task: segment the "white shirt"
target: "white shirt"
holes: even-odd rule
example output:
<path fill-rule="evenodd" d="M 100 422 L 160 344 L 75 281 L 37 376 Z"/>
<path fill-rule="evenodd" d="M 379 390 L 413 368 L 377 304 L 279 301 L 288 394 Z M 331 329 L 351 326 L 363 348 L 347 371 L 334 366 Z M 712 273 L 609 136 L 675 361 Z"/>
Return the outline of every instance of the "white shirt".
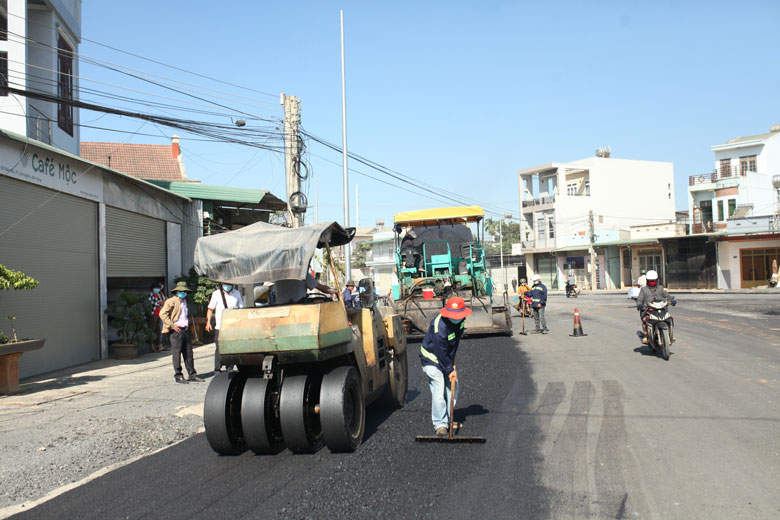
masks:
<path fill-rule="evenodd" d="M 215 319 L 216 323 L 215 327 L 218 331 L 220 329 L 222 313 L 225 308 L 219 288 L 213 292 L 209 303 L 208 308 L 215 312 Z M 238 308 L 243 308 L 244 306 L 243 300 L 238 290 L 234 288 L 229 292 L 225 292 L 225 300 L 227 303 L 229 309 Z"/>

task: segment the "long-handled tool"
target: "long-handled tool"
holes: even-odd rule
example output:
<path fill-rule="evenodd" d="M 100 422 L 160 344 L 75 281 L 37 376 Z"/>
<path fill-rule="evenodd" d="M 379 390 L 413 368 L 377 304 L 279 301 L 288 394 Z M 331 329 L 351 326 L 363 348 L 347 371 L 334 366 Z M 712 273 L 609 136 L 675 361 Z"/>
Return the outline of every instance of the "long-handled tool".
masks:
<path fill-rule="evenodd" d="M 526 303 L 524 298 L 521 294 L 521 307 L 522 325 L 522 329 L 520 333 L 522 335 L 527 335 L 524 324 L 525 320 L 526 308 Z"/>
<path fill-rule="evenodd" d="M 449 433 L 447 437 L 438 435 L 428 436 L 416 436 L 415 440 L 418 442 L 435 442 L 458 443 L 486 443 L 486 439 L 483 437 L 476 437 L 454 436 L 453 420 L 454 412 L 454 381 L 451 381 L 451 385 L 449 423 Z"/>

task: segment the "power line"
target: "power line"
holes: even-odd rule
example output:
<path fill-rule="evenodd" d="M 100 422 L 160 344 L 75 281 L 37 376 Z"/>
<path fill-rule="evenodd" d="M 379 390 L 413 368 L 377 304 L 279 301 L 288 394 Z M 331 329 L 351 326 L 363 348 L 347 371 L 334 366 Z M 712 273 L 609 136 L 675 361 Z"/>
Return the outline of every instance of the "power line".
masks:
<path fill-rule="evenodd" d="M 143 56 L 129 52 L 82 36 L 81 40 L 89 42 L 105 48 L 131 56 L 146 61 L 198 77 L 245 90 L 276 98 L 278 95 L 239 85 L 181 68 Z M 29 19 L 28 17 L 17 15 L 13 13 L 7 13 L 10 15 L 24 20 L 28 23 L 32 23 L 53 30 L 58 30 L 56 27 Z"/>

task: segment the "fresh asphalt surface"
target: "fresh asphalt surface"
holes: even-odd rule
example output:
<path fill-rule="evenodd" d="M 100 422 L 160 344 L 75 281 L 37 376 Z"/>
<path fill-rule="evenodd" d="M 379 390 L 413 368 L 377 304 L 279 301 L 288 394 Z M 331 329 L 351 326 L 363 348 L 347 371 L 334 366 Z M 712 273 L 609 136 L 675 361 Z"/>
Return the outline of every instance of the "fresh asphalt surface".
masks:
<path fill-rule="evenodd" d="M 428 392 L 416 354 L 417 344 L 410 344 L 409 404 L 397 412 L 369 409 L 365 442 L 354 454 L 331 454 L 326 448 L 313 455 L 293 455 L 287 451 L 275 456 L 219 457 L 211 451 L 203 434 L 114 471 L 13 518 L 320 518 L 752 518 L 780 518 L 780 389 L 780 295 L 740 295 L 682 294 L 675 309 L 677 342 L 669 362 L 650 354 L 637 340 L 638 313 L 624 296 L 583 294 L 576 301 L 553 295 L 547 311 L 550 334 L 463 340 L 457 361 L 462 387 L 455 418 L 464 423 L 463 435 L 486 436 L 487 444 L 416 444 L 414 435 L 431 433 Z M 573 308 L 578 307 L 586 337 L 571 338 Z M 520 317 L 514 318 L 515 331 L 520 329 Z"/>

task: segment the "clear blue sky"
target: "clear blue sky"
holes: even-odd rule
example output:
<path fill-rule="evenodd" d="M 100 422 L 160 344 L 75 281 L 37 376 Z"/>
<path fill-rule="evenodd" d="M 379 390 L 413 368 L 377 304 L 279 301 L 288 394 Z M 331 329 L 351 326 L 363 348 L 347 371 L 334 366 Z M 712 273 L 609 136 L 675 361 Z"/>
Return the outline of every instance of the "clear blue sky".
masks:
<path fill-rule="evenodd" d="M 591 157 L 597 147 L 610 145 L 613 157 L 674 162 L 676 207 L 687 210 L 687 176 L 713 169 L 711 146 L 741 135 L 764 133 L 780 121 L 780 70 L 778 54 L 779 1 L 516 2 L 235 2 L 138 0 L 122 3 L 87 0 L 83 1 L 83 37 L 185 69 L 272 94 L 264 95 L 200 79 L 84 41 L 80 53 L 140 70 L 252 98 L 243 108 L 257 115 L 280 117 L 279 92 L 297 96 L 302 102 L 302 125 L 310 132 L 341 145 L 341 99 L 339 9 L 344 8 L 349 150 L 413 178 L 518 214 L 517 170 L 539 164 Z M 240 146 L 190 141 L 181 134 L 188 177 L 212 184 L 268 189 L 284 199 L 284 160 L 279 154 Z M 394 212 L 446 205 L 425 194 L 409 194 L 351 172 L 351 225 L 355 224 L 355 183 L 360 185 L 360 225 L 369 225 L 379 218 L 391 222 Z M 343 220 L 341 156 L 312 142 L 310 151 L 331 161 L 309 156 L 319 180 L 320 220 Z M 90 124 L 150 134 L 173 134 L 173 130 L 107 115 Z M 168 139 L 84 129 L 81 140 L 166 144 Z M 104 69 L 82 64 L 81 76 L 146 91 L 152 89 Z M 383 178 L 379 173 L 351 160 L 350 167 Z M 114 87 L 81 81 L 81 85 L 115 92 Z M 315 201 L 314 184 L 308 185 L 310 204 Z M 82 113 L 84 124 L 100 114 Z M 206 116 L 164 113 L 205 120 Z M 220 102 L 237 107 L 235 97 Z M 135 104 L 138 111 L 156 111 Z"/>

